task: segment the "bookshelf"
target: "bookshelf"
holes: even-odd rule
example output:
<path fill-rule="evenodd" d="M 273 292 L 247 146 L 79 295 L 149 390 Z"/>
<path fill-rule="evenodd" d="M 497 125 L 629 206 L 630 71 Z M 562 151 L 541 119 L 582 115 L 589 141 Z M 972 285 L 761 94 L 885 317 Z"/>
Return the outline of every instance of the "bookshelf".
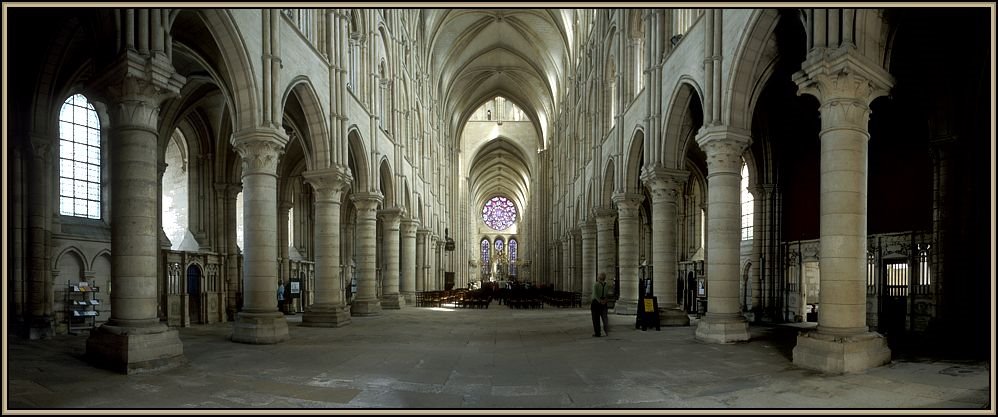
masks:
<path fill-rule="evenodd" d="M 92 330 L 96 325 L 96 319 L 99 314 L 96 307 L 102 303 L 98 297 L 101 288 L 85 281 L 75 283 L 68 281 L 65 293 L 66 317 L 68 333 L 75 334 L 79 330 Z"/>

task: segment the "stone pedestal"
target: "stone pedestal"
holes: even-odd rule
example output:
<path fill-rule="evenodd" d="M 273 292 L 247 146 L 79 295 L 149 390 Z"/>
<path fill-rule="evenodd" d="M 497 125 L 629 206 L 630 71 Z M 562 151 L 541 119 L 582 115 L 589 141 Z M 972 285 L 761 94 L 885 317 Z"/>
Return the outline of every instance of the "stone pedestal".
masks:
<path fill-rule="evenodd" d="M 233 328 L 232 341 L 236 342 L 254 344 L 272 344 L 282 342 L 290 338 L 288 331 L 287 321 L 283 313 L 275 311 L 271 312 L 262 312 L 256 313 L 245 311 L 240 311 L 237 315 L 236 319 L 233 323 Z"/>
<path fill-rule="evenodd" d="M 342 327 L 351 324 L 351 310 L 349 305 L 336 305 L 335 304 L 312 304 L 302 317 L 302 326 L 311 327 Z"/>
<path fill-rule="evenodd" d="M 660 325 L 663 326 L 689 326 L 690 324 L 689 315 L 683 310 L 677 307 L 667 308 L 660 308 L 658 309 Z"/>
<path fill-rule="evenodd" d="M 178 332 L 156 322 L 154 325 L 142 327 L 131 326 L 125 327 L 105 324 L 93 330 L 86 342 L 86 357 L 97 365 L 118 372 L 129 374 L 170 369 L 187 363 L 187 359 L 183 356 L 183 346 L 179 338 Z"/>
<path fill-rule="evenodd" d="M 872 332 L 861 333 L 845 336 L 822 333 L 818 331 L 803 332 L 797 336 L 797 344 L 793 350 L 793 363 L 803 368 L 834 374 L 859 372 L 886 364 L 891 361 L 891 352 L 883 336 Z"/>
<path fill-rule="evenodd" d="M 724 126 L 703 127 L 697 137 L 697 143 L 706 154 L 708 167 L 708 191 L 706 251 L 706 275 L 708 282 L 708 314 L 698 325 L 696 336 L 699 340 L 717 343 L 725 343 L 748 340 L 747 322 L 741 315 L 739 297 L 741 212 L 740 207 L 740 171 L 743 151 L 752 143 L 747 133 Z"/>
<path fill-rule="evenodd" d="M 747 341 L 751 338 L 748 331 L 748 324 L 744 317 L 739 314 L 721 314 L 708 312 L 704 319 L 699 322 L 695 332 L 696 339 L 706 342 L 715 343 L 729 343 Z"/>

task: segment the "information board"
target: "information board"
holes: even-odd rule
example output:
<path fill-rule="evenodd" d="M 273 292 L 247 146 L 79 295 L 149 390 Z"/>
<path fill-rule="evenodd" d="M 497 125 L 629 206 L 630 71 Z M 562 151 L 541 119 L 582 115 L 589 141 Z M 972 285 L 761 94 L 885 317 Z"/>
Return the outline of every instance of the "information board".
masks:
<path fill-rule="evenodd" d="M 653 327 L 657 330 L 660 330 L 660 324 L 658 310 L 657 297 L 651 296 L 653 297 L 642 297 L 639 301 L 637 309 L 635 328 L 639 328 L 643 330 Z"/>

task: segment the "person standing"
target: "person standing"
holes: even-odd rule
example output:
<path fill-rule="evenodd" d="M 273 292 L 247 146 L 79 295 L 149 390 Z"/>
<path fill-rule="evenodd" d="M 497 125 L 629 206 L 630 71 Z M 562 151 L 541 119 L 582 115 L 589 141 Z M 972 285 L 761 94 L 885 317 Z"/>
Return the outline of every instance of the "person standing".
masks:
<path fill-rule="evenodd" d="M 278 308 L 280 312 L 285 313 L 285 290 L 282 279 L 281 281 L 280 279 L 278 285 L 277 294 Z"/>
<path fill-rule="evenodd" d="M 591 310 L 592 320 L 594 332 L 593 337 L 601 337 L 601 333 L 605 333 L 608 337 L 608 317 L 607 306 L 609 289 L 606 280 L 606 274 L 601 271 L 598 275 L 592 291 Z M 601 319 L 603 332 L 601 332 L 600 321 Z"/>

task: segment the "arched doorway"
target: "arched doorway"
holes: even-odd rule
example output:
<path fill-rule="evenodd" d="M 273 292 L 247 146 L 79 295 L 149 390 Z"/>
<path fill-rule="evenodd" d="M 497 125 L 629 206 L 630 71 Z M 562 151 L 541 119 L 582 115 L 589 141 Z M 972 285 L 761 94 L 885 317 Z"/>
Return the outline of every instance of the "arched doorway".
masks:
<path fill-rule="evenodd" d="M 202 309 L 201 295 L 202 291 L 201 285 L 202 271 L 200 267 L 195 264 L 190 264 L 187 269 L 187 289 L 186 293 L 188 301 L 187 305 L 188 323 L 193 324 L 199 324 L 204 322 L 204 318 L 201 313 Z"/>

